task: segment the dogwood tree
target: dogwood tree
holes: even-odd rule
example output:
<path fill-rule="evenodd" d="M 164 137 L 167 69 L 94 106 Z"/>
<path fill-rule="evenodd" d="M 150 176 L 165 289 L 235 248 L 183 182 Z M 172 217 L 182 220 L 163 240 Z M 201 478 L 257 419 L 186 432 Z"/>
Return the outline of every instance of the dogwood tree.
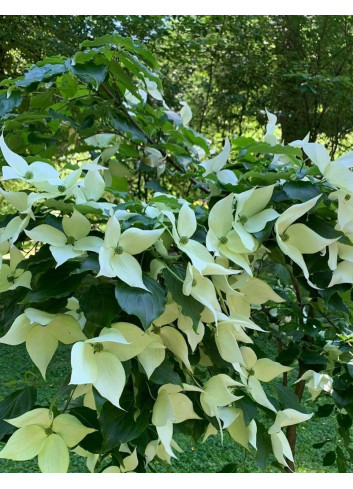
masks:
<path fill-rule="evenodd" d="M 351 301 L 353 274 L 351 152 L 332 162 L 324 146 L 304 139 L 286 144 L 278 138 L 275 114 L 268 113 L 269 122 L 263 141 L 229 135 L 222 150 L 211 152 L 208 142 L 191 128 L 191 111 L 184 102 L 175 112 L 165 103 L 157 62 L 146 48 L 116 34 L 85 42 L 71 59 L 56 57 L 41 61 L 19 78 L 3 81 L 1 153 L 2 163 L 1 196 L 4 215 L 0 223 L 1 344 L 16 346 L 25 342 L 28 355 L 44 381 L 60 341 L 72 358 L 67 377 L 50 404 L 38 404 L 33 385 L 15 391 L 1 402 L 0 436 L 5 443 L 0 458 L 23 461 L 37 457 L 41 472 L 65 472 L 69 470 L 69 449 L 86 458 L 90 472 L 145 472 L 154 459 L 171 464 L 180 451 L 175 436 L 175 425 L 198 440 L 225 433 L 254 456 L 263 470 L 269 457 L 287 471 L 295 470 L 296 424 L 309 423 L 311 418 L 335 414 L 343 444 L 331 447 L 340 472 L 346 470 L 347 458 L 353 456 L 348 428 L 353 415 Z"/>

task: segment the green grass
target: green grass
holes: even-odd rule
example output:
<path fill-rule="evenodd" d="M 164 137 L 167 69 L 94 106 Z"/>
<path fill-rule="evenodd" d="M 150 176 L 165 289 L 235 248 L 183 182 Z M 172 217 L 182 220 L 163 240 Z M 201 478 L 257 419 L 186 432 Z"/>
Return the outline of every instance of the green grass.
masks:
<path fill-rule="evenodd" d="M 59 348 L 47 371 L 47 382 L 43 381 L 38 371 L 29 358 L 23 344 L 16 347 L 0 345 L 0 400 L 16 390 L 34 382 L 38 384 L 38 404 L 48 405 L 70 372 L 69 349 L 64 347 Z M 248 452 L 232 441 L 227 433 L 224 434 L 224 441 L 222 445 L 220 436 L 210 437 L 205 444 L 199 443 L 195 445 L 189 437 L 183 434 L 176 433 L 175 438 L 184 451 L 178 455 L 178 459 L 173 460 L 172 465 L 167 465 L 157 462 L 152 463 L 151 467 L 158 472 L 216 473 L 229 463 L 236 463 L 238 472 L 261 472 L 257 466 L 252 454 Z M 336 466 L 323 467 L 322 462 L 325 453 L 334 448 L 334 444 L 328 443 L 321 449 L 313 449 L 312 445 L 328 438 L 335 438 L 336 428 L 335 417 L 330 417 L 311 420 L 298 426 L 298 437 L 296 453 L 296 471 L 301 472 L 337 472 Z M 39 472 L 36 459 L 23 462 L 17 462 L 0 459 L 0 473 L 28 473 Z M 87 472 L 84 459 L 72 453 L 69 472 Z M 280 470 L 274 465 L 275 459 L 271 454 L 264 472 L 279 472 Z M 353 465 L 347 465 L 349 472 L 353 471 Z M 310 403 L 307 409 L 310 413 Z M 0 443 L 0 449 L 4 444 Z"/>

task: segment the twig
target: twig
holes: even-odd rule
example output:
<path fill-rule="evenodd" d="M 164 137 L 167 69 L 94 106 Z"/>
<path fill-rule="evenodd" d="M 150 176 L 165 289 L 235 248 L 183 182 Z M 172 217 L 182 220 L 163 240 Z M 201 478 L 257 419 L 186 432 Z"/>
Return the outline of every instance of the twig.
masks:
<path fill-rule="evenodd" d="M 149 143 L 153 145 L 157 144 L 144 130 L 129 113 L 127 109 L 123 106 L 121 102 L 111 91 L 103 82 L 100 86 L 110 97 L 128 119 L 135 128 L 144 135 Z M 182 173 L 185 172 L 183 168 L 171 158 L 167 155 L 165 153 L 161 152 L 165 158 L 174 168 Z M 200 189 L 204 191 L 205 193 L 209 194 L 210 192 L 209 188 L 204 185 L 199 183 L 195 178 L 191 177 L 190 180 L 194 185 L 198 185 Z"/>

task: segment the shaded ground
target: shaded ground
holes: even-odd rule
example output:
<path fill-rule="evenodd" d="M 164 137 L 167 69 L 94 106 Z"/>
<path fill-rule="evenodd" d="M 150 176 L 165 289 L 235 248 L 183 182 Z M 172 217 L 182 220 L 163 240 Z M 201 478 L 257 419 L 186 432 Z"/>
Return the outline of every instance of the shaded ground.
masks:
<path fill-rule="evenodd" d="M 47 371 L 47 383 L 45 384 L 36 368 L 31 362 L 23 344 L 16 347 L 0 345 L 0 400 L 12 392 L 25 386 L 27 381 L 31 384 L 36 380 L 38 384 L 38 403 L 46 405 L 70 371 L 69 349 L 63 348 L 59 349 Z M 209 438 L 205 444 L 198 444 L 194 446 L 192 441 L 187 436 L 179 434 L 175 437 L 177 441 L 184 450 L 169 467 L 158 463 L 153 464 L 153 470 L 160 472 L 190 472 L 194 473 L 201 472 L 211 473 L 218 472 L 225 464 L 236 463 L 238 472 L 260 472 L 251 454 L 232 441 L 229 436 L 225 433 L 223 446 L 219 436 Z M 322 462 L 324 455 L 332 448 L 329 443 L 320 449 L 313 449 L 312 445 L 328 438 L 335 433 L 335 420 L 332 416 L 327 418 L 315 419 L 298 426 L 298 438 L 296 458 L 297 472 L 337 472 L 336 466 L 323 467 Z M 24 462 L 16 462 L 0 459 L 0 473 L 12 473 L 39 472 L 36 459 Z M 72 454 L 69 472 L 87 472 L 83 458 Z M 264 471 L 269 472 L 279 472 L 278 468 L 272 464 L 273 456 Z M 348 471 L 353 472 L 352 464 Z M 0 447 L 4 446 L 0 442 Z"/>

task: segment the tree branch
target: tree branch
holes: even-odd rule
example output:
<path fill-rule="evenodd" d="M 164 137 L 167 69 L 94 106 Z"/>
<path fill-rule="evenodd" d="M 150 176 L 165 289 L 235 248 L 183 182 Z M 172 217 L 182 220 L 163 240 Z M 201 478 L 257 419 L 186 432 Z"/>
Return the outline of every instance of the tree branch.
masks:
<path fill-rule="evenodd" d="M 125 107 L 123 106 L 121 102 L 111 91 L 103 82 L 100 86 L 110 97 L 128 119 L 134 127 L 144 135 L 149 143 L 153 145 L 157 144 L 144 130 L 129 113 Z M 171 158 L 163 152 L 162 153 L 165 158 L 174 168 L 182 173 L 185 172 L 183 168 Z M 199 183 L 195 178 L 191 177 L 190 180 L 193 184 L 198 185 L 200 189 L 204 191 L 205 193 L 209 194 L 210 192 L 209 188 L 204 185 Z"/>

